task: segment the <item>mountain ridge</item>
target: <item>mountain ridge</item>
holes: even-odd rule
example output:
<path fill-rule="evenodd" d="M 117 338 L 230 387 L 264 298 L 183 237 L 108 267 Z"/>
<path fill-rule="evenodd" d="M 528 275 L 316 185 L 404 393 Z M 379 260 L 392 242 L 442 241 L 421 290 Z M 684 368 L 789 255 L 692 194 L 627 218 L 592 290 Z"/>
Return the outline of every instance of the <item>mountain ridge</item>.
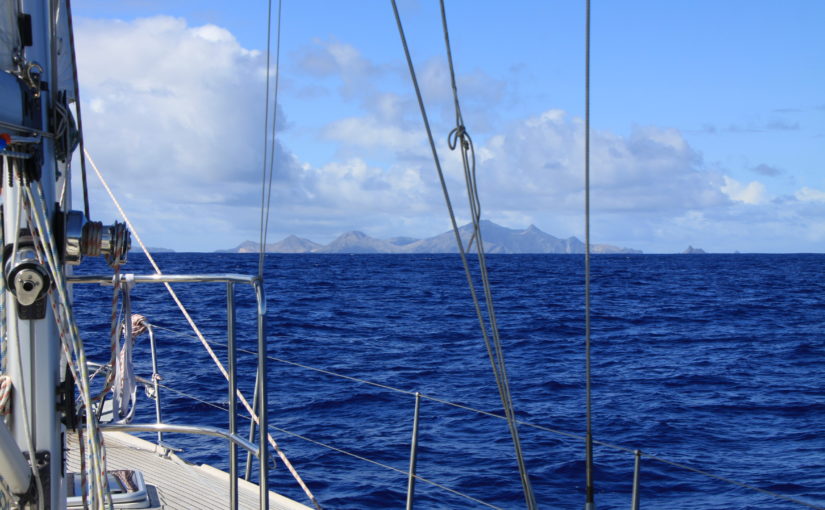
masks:
<path fill-rule="evenodd" d="M 326 253 L 359 254 L 371 253 L 392 254 L 416 253 L 421 254 L 448 253 L 458 253 L 454 234 L 452 230 L 424 239 L 416 239 L 408 237 L 394 237 L 386 240 L 373 238 L 358 230 L 343 233 L 331 242 L 325 245 L 291 235 L 275 243 L 267 244 L 264 250 L 268 253 Z M 574 236 L 564 239 L 558 238 L 542 231 L 533 224 L 524 229 L 514 229 L 502 226 L 488 220 L 482 220 L 480 225 L 486 253 L 495 254 L 584 254 L 585 244 Z M 590 252 L 594 254 L 641 254 L 643 251 L 605 244 L 593 244 Z M 259 253 L 259 244 L 252 241 L 245 241 L 234 248 L 226 250 L 217 250 L 224 253 Z M 472 237 L 472 224 L 466 224 L 458 229 L 466 249 Z"/>

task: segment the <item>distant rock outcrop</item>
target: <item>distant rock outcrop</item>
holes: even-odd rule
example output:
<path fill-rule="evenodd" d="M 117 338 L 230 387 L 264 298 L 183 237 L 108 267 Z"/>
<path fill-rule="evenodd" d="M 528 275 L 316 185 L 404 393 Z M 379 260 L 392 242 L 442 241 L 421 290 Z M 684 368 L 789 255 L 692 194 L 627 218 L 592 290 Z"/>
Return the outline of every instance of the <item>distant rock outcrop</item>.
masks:
<path fill-rule="evenodd" d="M 706 254 L 706 253 L 703 249 L 699 248 L 695 248 L 690 245 L 685 250 L 680 253 L 685 254 Z"/>
<path fill-rule="evenodd" d="M 376 253 L 395 253 L 399 252 L 401 248 L 387 241 L 377 239 L 370 237 L 359 231 L 352 231 L 341 235 L 329 244 L 319 248 L 314 252 L 321 253 L 342 253 L 353 254 Z"/>
<path fill-rule="evenodd" d="M 586 245 L 576 237 L 571 237 L 564 239 L 557 238 L 538 229 L 535 225 L 531 225 L 526 229 L 511 229 L 483 219 L 480 225 L 486 253 L 495 254 L 584 254 Z M 455 237 L 453 231 L 449 231 L 434 237 L 413 243 L 405 247 L 405 251 L 413 253 L 456 253 L 458 249 L 455 242 Z M 642 253 L 640 251 L 603 244 L 591 246 L 591 253 Z M 467 224 L 458 229 L 466 247 L 472 235 L 472 224 Z"/>
<path fill-rule="evenodd" d="M 266 253 L 306 253 L 315 251 L 323 246 L 310 240 L 291 235 L 282 240 L 271 244 L 266 244 Z M 260 244 L 252 241 L 245 241 L 234 248 L 226 250 L 218 250 L 218 253 L 259 253 L 260 249 Z"/>
<path fill-rule="evenodd" d="M 343 234 L 329 244 L 323 246 L 306 239 L 290 236 L 266 247 L 266 252 L 291 253 L 345 253 L 350 254 L 373 253 L 458 253 L 454 232 L 449 231 L 427 239 L 417 239 L 406 237 L 395 237 L 387 240 L 375 239 L 357 230 Z M 561 239 L 544 232 L 532 225 L 525 229 L 513 229 L 502 226 L 484 219 L 481 223 L 481 236 L 484 241 L 486 253 L 495 254 L 584 254 L 585 244 L 576 237 Z M 641 254 L 641 251 L 604 244 L 593 244 L 590 253 L 599 254 Z M 258 251 L 258 244 L 247 240 L 234 249 L 224 251 L 241 253 Z M 471 223 L 460 227 L 459 232 L 466 248 L 471 238 L 473 229 Z"/>
<path fill-rule="evenodd" d="M 323 246 L 305 238 L 300 238 L 294 235 L 291 235 L 273 244 L 267 244 L 266 251 L 273 253 L 306 253 L 314 251 L 322 247 Z"/>
<path fill-rule="evenodd" d="M 490 254 L 511 253 L 584 253 L 584 244 L 574 237 L 566 239 L 560 239 L 545 233 L 533 225 L 523 230 L 506 228 L 487 220 L 481 220 L 481 235 L 485 245 L 485 251 Z M 404 247 L 408 253 L 458 253 L 454 232 L 448 231 L 437 236 L 412 243 Z M 466 248 L 472 236 L 473 227 L 470 223 L 459 228 L 459 232 Z"/>
<path fill-rule="evenodd" d="M 252 241 L 244 241 L 238 245 L 234 248 L 222 250 L 217 250 L 217 253 L 258 253 L 260 244 Z"/>

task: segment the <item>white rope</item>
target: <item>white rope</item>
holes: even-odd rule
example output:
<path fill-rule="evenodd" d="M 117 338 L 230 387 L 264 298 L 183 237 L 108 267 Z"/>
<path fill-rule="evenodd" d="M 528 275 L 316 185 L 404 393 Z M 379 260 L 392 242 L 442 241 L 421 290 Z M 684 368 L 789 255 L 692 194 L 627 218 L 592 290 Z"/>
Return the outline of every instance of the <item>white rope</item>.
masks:
<path fill-rule="evenodd" d="M 118 314 L 118 305 L 122 284 L 120 274 L 120 269 L 117 265 L 113 267 L 114 271 L 113 280 L 113 291 L 110 320 L 110 330 L 109 334 L 110 340 L 110 360 L 109 365 L 113 367 L 115 366 L 118 353 L 120 349 L 119 345 L 120 333 Z M 114 383 L 115 372 L 112 370 L 107 373 L 103 387 L 98 394 L 92 397 L 92 401 L 96 401 L 103 400 L 112 387 Z"/>
<path fill-rule="evenodd" d="M 124 337 L 124 342 L 113 368 L 115 374 L 112 388 L 113 420 L 118 423 L 130 423 L 134 415 L 136 401 L 137 385 L 132 358 L 133 349 L 135 338 L 133 334 L 130 291 L 135 284 L 133 277 L 125 276 L 125 281 L 122 286 L 123 294 L 123 307 L 118 329 Z"/>
<path fill-rule="evenodd" d="M 85 151 L 86 156 L 95 173 L 109 195 L 118 211 L 154 269 L 157 275 L 163 274 L 156 262 L 140 238 L 138 233 L 120 205 L 88 151 Z M 210 346 L 181 301 L 168 282 L 164 282 L 164 285 L 186 320 L 217 367 L 227 381 L 229 380 L 228 372 Z M 267 438 L 269 443 L 276 452 L 293 477 L 316 508 L 320 508 L 314 496 L 272 436 L 267 431 Z M 258 417 L 241 391 L 237 389 L 237 396 L 255 424 L 259 423 Z M 266 459 L 260 459 L 261 462 L 266 462 Z M 264 352 L 258 355 L 265 355 Z"/>
<path fill-rule="evenodd" d="M 6 304 L 5 279 L 0 275 L 0 373 L 6 372 L 7 354 L 6 323 L 5 302 Z M 0 167 L 0 188 L 2 188 L 6 176 L 10 171 L 7 156 L 2 156 L 2 167 Z M 0 247 L 5 250 L 5 243 L 4 222 L 2 216 L 0 216 Z"/>
<path fill-rule="evenodd" d="M 105 476 L 105 456 L 102 443 L 98 433 L 97 423 L 91 405 L 88 371 L 84 347 L 72 312 L 71 302 L 68 297 L 68 287 L 63 273 L 57 264 L 58 256 L 55 248 L 56 244 L 48 222 L 45 219 L 45 200 L 41 183 L 37 182 L 36 189 L 39 203 L 35 198 L 31 188 L 27 186 L 23 187 L 30 205 L 29 210 L 34 221 L 31 226 L 36 228 L 39 235 L 35 236 L 40 242 L 60 300 L 63 306 L 57 308 L 64 313 L 65 324 L 70 333 L 70 345 L 76 359 L 77 368 L 80 375 L 76 380 L 81 392 L 81 397 L 84 404 L 87 432 L 89 438 L 92 475 L 91 482 L 94 486 L 92 493 L 91 506 L 103 510 L 107 501 L 112 502 Z M 63 336 L 60 341 L 67 341 Z"/>
<path fill-rule="evenodd" d="M 4 374 L 0 374 L 0 417 L 10 414 L 11 410 L 12 384 L 12 380 L 11 376 Z"/>

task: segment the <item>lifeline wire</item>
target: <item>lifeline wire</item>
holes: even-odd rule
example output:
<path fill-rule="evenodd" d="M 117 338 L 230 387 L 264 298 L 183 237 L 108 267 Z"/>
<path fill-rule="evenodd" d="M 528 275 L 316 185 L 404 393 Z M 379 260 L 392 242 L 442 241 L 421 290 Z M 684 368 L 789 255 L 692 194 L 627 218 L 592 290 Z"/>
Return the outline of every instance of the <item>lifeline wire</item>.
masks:
<path fill-rule="evenodd" d="M 372 464 L 379 467 L 405 475 L 409 474 L 408 472 L 381 462 L 362 456 L 290 431 L 270 424 L 268 428 L 272 429 L 316 445 L 354 458 L 358 460 Z M 456 495 L 480 504 L 487 507 L 502 510 L 502 508 L 478 499 L 418 475 L 413 475 L 416 479 Z M 211 407 L 222 411 L 229 412 L 228 408 L 203 399 L 195 395 L 187 393 L 163 384 L 159 384 L 158 386 L 182 396 Z"/>
<path fill-rule="evenodd" d="M 591 414 L 591 361 L 590 356 L 591 332 L 590 309 L 591 305 L 590 272 L 590 0 L 586 0 L 585 55 L 585 209 L 585 355 L 586 403 L 586 439 L 585 443 L 586 469 L 586 510 L 595 510 L 593 478 L 593 464 Z"/>
<path fill-rule="evenodd" d="M 395 0 L 391 1 L 398 29 L 412 81 L 439 179 L 463 265 L 484 341 L 491 363 L 513 441 L 526 502 L 529 509 L 535 509 L 535 501 L 525 467 L 510 397 L 504 364 L 495 321 L 494 313 L 490 313 L 490 326 L 493 331 L 493 341 L 496 342 L 495 351 L 498 356 L 494 356 L 483 315 L 457 224 L 429 122 L 400 17 Z M 483 275 L 486 271 L 483 255 L 483 248 L 478 250 L 480 267 Z M 489 288 L 485 289 L 488 311 L 492 311 L 492 303 Z M 476 234 L 480 233 L 480 229 L 474 228 Z M 459 127 L 457 135 L 464 129 Z M 475 207 L 471 198 L 471 207 Z M 476 244 L 481 245 L 480 238 Z M 473 223 L 477 225 L 475 218 Z"/>
<path fill-rule="evenodd" d="M 760 492 L 773 497 L 816 509 L 825 510 L 825 507 L 814 505 L 798 499 L 741 482 L 705 471 L 700 469 L 639 450 L 640 456 L 656 461 L 747 489 Z M 414 396 L 417 392 L 343 374 L 324 369 L 295 362 L 268 355 L 268 359 L 287 365 L 386 390 L 407 395 Z M 506 416 L 475 408 L 418 392 L 421 398 L 456 408 L 499 419 L 506 420 Z M 583 442 L 587 440 L 585 436 L 533 423 L 517 420 L 517 424 Z M 635 455 L 638 449 L 598 440 L 593 440 L 593 444 L 615 450 Z M 197 336 L 153 323 L 153 328 L 167 331 L 178 336 L 197 339 Z M 239 348 L 238 352 L 255 355 L 255 351 Z M 227 347 L 225 343 L 214 341 L 208 341 L 212 345 Z M 168 386 L 163 387 L 185 396 L 189 395 Z M 382 464 L 365 459 L 375 464 Z M 269 426 L 277 431 L 277 427 Z"/>

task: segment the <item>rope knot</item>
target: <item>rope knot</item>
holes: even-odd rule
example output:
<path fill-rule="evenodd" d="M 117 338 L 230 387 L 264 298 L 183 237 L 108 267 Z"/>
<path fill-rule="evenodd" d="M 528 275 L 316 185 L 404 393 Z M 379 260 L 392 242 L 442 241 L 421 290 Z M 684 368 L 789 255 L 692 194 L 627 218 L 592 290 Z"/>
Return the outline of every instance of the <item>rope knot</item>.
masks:
<path fill-rule="evenodd" d="M 448 144 L 451 150 L 455 150 L 458 144 L 458 141 L 461 140 L 462 147 L 466 150 L 469 149 L 469 143 L 467 139 L 469 135 L 467 133 L 465 126 L 460 124 L 450 132 L 448 136 Z"/>
<path fill-rule="evenodd" d="M 140 314 L 132 314 L 131 318 L 131 322 L 132 336 L 136 337 L 146 332 L 148 328 L 148 324 L 145 317 Z"/>

